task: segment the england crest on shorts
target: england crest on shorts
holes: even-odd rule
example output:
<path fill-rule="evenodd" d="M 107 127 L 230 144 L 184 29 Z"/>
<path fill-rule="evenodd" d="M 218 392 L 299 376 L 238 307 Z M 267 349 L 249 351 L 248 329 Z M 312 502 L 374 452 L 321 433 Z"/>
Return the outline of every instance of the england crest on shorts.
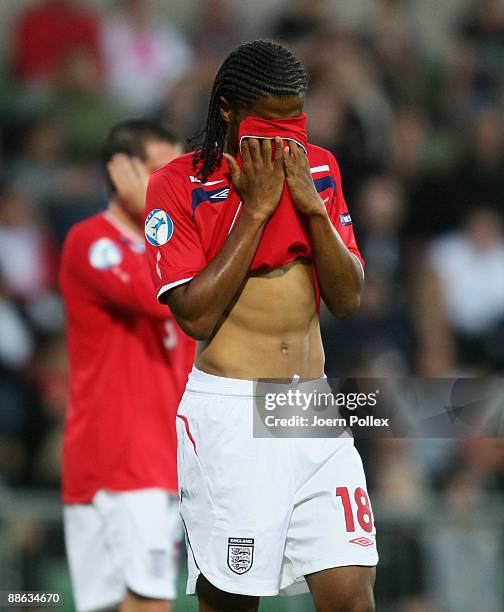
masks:
<path fill-rule="evenodd" d="M 228 538 L 228 555 L 227 560 L 228 566 L 235 574 L 244 574 L 250 570 L 253 564 L 254 539 L 248 538 Z"/>

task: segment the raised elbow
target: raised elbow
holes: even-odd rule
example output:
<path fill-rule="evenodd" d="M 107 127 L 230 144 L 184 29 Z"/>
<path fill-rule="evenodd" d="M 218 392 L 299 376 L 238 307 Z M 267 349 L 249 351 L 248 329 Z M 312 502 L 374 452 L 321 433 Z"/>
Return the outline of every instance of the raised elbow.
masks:
<path fill-rule="evenodd" d="M 335 318 L 340 319 L 345 319 L 357 313 L 360 308 L 361 299 L 360 294 L 356 294 L 346 299 L 339 301 L 335 304 L 330 307 L 329 309 Z"/>
<path fill-rule="evenodd" d="M 211 336 L 215 327 L 215 322 L 212 318 L 208 309 L 202 313 L 192 307 L 183 299 L 185 295 L 186 286 L 178 287 L 171 291 L 170 298 L 171 299 L 167 300 L 171 310 L 180 328 L 189 336 L 198 341 L 207 341 Z"/>
<path fill-rule="evenodd" d="M 204 317 L 192 320 L 179 320 L 179 324 L 185 333 L 197 341 L 208 341 L 212 334 L 214 329 L 214 324 Z"/>

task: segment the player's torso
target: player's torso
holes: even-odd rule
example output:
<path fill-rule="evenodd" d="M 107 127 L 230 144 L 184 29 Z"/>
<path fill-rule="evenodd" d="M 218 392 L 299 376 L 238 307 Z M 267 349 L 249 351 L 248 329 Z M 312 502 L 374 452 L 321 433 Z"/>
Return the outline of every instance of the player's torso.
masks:
<path fill-rule="evenodd" d="M 66 307 L 71 386 L 69 407 L 66 422 L 63 459 L 64 467 L 64 498 L 73 502 L 87 500 L 99 486 L 125 490 L 141 486 L 162 486 L 169 489 L 176 487 L 175 464 L 175 436 L 174 415 L 185 384 L 190 350 L 184 336 L 167 314 L 166 319 L 147 316 L 108 304 L 97 288 L 75 273 L 76 266 L 90 266 L 120 277 L 125 284 L 138 276 L 138 266 L 145 270 L 146 287 L 151 284 L 142 243 L 130 239 L 97 216 L 85 221 L 84 228 L 77 228 L 72 248 L 64 252 L 60 281 Z M 135 289 L 132 285 L 128 290 L 132 294 Z"/>
<path fill-rule="evenodd" d="M 81 405 L 100 406 L 106 403 L 109 414 L 116 410 L 125 411 L 130 404 L 157 405 L 159 397 L 168 392 L 172 395 L 175 387 L 180 387 L 184 381 L 179 380 L 179 352 L 184 350 L 184 339 L 179 329 L 169 318 L 168 309 L 166 319 L 150 317 L 110 305 L 97 293 L 96 289 L 72 273 L 74 266 L 90 266 L 116 276 L 125 283 L 131 283 L 133 276 L 138 274 L 138 269 L 144 269 L 147 280 L 150 286 L 150 279 L 141 242 L 130 239 L 104 220 L 100 215 L 88 220 L 88 227 L 82 233 L 82 255 L 80 260 L 64 262 L 61 277 L 61 281 L 66 307 L 71 379 L 71 411 Z M 136 289 L 132 286 L 127 289 L 132 293 Z"/>
<path fill-rule="evenodd" d="M 305 377 L 318 377 L 323 374 L 324 356 L 320 333 L 318 315 L 318 299 L 312 261 L 299 258 L 287 264 L 265 273 L 258 272 L 250 273 L 237 299 L 227 310 L 215 334 L 208 343 L 199 343 L 196 366 L 210 374 L 234 378 L 251 379 L 259 377 L 292 377 L 295 373 Z M 214 228 L 219 226 L 223 209 L 230 187 L 230 178 L 225 169 L 221 169 L 204 184 L 195 184 L 192 191 L 192 209 L 204 249 L 211 251 Z M 317 190 L 323 199 L 332 197 L 334 185 L 327 163 L 320 149 L 313 148 L 309 150 L 310 165 Z"/>
<path fill-rule="evenodd" d="M 267 273 L 249 275 L 238 298 L 225 314 L 216 334 L 208 343 L 200 343 L 196 363 L 199 368 L 208 373 L 232 378 L 253 379 L 261 377 L 290 378 L 295 374 L 309 378 L 316 378 L 322 376 L 324 365 L 324 356 L 320 333 L 312 263 L 298 259 L 291 263 Z"/>

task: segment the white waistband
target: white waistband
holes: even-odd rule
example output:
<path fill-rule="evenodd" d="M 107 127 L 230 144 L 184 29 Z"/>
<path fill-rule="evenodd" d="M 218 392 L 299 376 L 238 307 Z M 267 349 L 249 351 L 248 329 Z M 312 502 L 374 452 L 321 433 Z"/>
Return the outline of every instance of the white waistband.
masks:
<path fill-rule="evenodd" d="M 246 395 L 253 396 L 254 382 L 250 380 L 236 379 L 212 375 L 202 371 L 194 366 L 188 377 L 187 390 L 192 392 L 225 395 L 237 395 L 241 396 Z"/>
<path fill-rule="evenodd" d="M 204 372 L 194 366 L 189 375 L 186 389 L 190 392 L 215 394 L 220 395 L 254 396 L 256 380 L 236 379 L 212 375 Z M 304 385 L 313 385 L 316 381 L 312 380 L 307 382 L 299 382 L 299 376 L 295 375 L 290 384 L 293 388 L 303 388 Z M 327 380 L 325 375 L 317 380 Z"/>

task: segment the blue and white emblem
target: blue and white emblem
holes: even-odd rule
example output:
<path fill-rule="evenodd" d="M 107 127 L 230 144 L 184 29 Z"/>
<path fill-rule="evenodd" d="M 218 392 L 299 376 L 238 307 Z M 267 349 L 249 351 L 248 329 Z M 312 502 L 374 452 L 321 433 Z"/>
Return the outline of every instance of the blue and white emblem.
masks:
<path fill-rule="evenodd" d="M 160 209 L 153 209 L 148 215 L 145 222 L 145 234 L 146 238 L 151 245 L 158 247 L 164 245 L 171 239 L 174 229 L 174 225 L 172 219 L 168 216 L 166 212 Z"/>
<path fill-rule="evenodd" d="M 90 247 L 88 254 L 90 265 L 94 268 L 101 270 L 109 269 L 120 264 L 123 258 L 120 248 L 113 240 L 104 237 L 94 242 Z"/>
<path fill-rule="evenodd" d="M 343 226 L 347 226 L 352 225 L 352 220 L 350 215 L 347 211 L 347 213 L 344 213 L 340 214 L 340 224 Z"/>
<path fill-rule="evenodd" d="M 230 190 L 229 188 L 224 188 L 226 189 L 220 190 L 216 193 L 213 193 L 210 197 L 211 200 L 224 200 L 228 197 Z"/>

